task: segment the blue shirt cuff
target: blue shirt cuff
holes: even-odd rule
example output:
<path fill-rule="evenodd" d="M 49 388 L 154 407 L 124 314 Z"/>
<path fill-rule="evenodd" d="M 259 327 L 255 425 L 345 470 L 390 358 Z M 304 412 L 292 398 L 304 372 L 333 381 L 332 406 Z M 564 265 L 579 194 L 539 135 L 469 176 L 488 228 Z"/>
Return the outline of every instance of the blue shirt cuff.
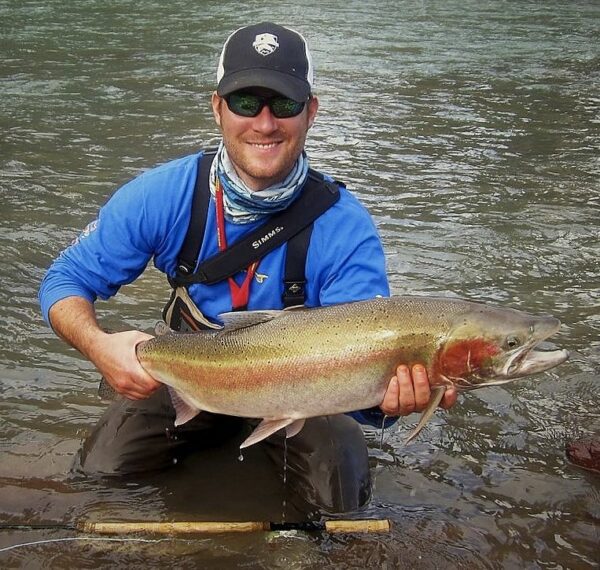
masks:
<path fill-rule="evenodd" d="M 363 425 L 369 425 L 381 429 L 390 427 L 396 423 L 399 418 L 391 416 L 384 417 L 383 413 L 379 407 L 373 407 L 368 409 L 346 413 L 351 417 Z"/>

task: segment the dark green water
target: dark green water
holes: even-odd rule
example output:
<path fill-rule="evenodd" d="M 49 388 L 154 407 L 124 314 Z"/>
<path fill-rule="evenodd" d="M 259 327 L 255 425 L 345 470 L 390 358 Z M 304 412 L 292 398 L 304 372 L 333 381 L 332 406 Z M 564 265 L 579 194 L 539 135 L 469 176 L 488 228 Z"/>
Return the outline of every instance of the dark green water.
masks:
<path fill-rule="evenodd" d="M 21 522 L 128 519 L 137 520 L 251 519 L 269 517 L 267 487 L 248 497 L 234 465 L 212 474 L 192 462 L 150 482 L 126 481 L 120 486 L 88 482 L 69 484 L 65 477 L 77 447 L 106 406 L 96 398 L 97 374 L 89 364 L 55 338 L 40 318 L 36 299 L 38 283 L 53 257 L 95 216 L 95 212 L 117 186 L 145 168 L 214 143 L 219 137 L 209 106 L 219 51 L 226 34 L 244 24 L 269 19 L 301 29 L 313 47 L 321 109 L 307 148 L 313 165 L 345 181 L 370 209 L 384 238 L 393 293 L 451 294 L 559 316 L 564 325 L 555 342 L 573 353 L 570 362 L 537 378 L 469 394 L 449 413 L 439 414 L 417 442 L 405 448 L 402 441 L 414 418 L 385 434 L 383 449 L 377 432 L 369 432 L 375 484 L 373 500 L 362 516 L 393 519 L 392 534 L 365 536 L 235 536 L 148 542 L 52 541 L 75 536 L 65 531 L 0 531 L 0 566 L 8 568 L 123 567 L 233 568 L 591 568 L 599 566 L 600 477 L 571 466 L 564 457 L 564 443 L 574 437 L 600 437 L 600 47 L 600 4 L 595 1 L 364 2 L 328 0 L 299 3 L 92 0 L 77 2 L 0 0 L 0 253 L 0 521 Z M 152 328 L 166 294 L 164 279 L 151 270 L 98 311 L 108 328 Z M 214 477 L 234 481 L 225 497 L 213 494 Z"/>

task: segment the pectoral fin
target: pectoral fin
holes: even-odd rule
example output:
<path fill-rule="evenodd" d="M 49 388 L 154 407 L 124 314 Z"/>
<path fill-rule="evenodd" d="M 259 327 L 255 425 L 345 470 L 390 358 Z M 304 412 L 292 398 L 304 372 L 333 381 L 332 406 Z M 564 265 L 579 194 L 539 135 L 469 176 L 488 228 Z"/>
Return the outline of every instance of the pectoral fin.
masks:
<path fill-rule="evenodd" d="M 423 412 L 417 425 L 409 435 L 405 442 L 406 445 L 415 438 L 420 432 L 430 419 L 444 396 L 446 390 L 446 386 L 438 386 L 433 388 L 432 387 L 430 400 L 426 408 Z"/>
<path fill-rule="evenodd" d="M 292 437 L 298 433 L 302 428 L 304 424 L 304 419 L 295 420 L 291 418 L 282 418 L 284 419 L 270 420 L 264 419 L 255 429 L 249 437 L 240 445 L 240 449 L 253 445 L 265 439 L 282 428 L 286 428 L 286 438 Z"/>
<path fill-rule="evenodd" d="M 123 397 L 115 391 L 112 386 L 108 382 L 104 377 L 102 377 L 99 384 L 98 389 L 98 395 L 101 400 L 111 402 Z"/>

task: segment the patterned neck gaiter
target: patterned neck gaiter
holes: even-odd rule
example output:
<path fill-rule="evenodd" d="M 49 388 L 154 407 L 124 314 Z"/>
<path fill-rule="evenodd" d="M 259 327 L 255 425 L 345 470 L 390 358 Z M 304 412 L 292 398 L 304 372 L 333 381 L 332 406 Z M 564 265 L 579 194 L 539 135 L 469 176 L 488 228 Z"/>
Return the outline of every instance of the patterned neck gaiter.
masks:
<path fill-rule="evenodd" d="M 309 166 L 306 154 L 302 152 L 291 171 L 283 182 L 259 191 L 250 190 L 237 174 L 228 156 L 222 141 L 211 166 L 210 179 L 210 191 L 214 198 L 217 178 L 218 175 L 223 190 L 225 218 L 232 223 L 240 224 L 253 222 L 279 211 L 286 209 L 298 196 L 306 180 Z"/>

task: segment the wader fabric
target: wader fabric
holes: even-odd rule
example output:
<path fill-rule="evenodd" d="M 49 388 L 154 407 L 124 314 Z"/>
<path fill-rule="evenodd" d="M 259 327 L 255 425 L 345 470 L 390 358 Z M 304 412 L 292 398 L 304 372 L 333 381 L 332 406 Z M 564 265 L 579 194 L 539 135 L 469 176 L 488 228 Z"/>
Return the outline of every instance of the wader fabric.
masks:
<path fill-rule="evenodd" d="M 161 388 L 148 399 L 133 401 L 122 398 L 111 403 L 85 442 L 75 464 L 74 470 L 88 475 L 117 476 L 143 474 L 177 465 L 190 454 L 214 455 L 215 448 L 223 446 L 223 453 L 239 455 L 238 446 L 260 421 L 203 412 L 182 426 L 174 427 L 175 414 L 166 388 Z M 309 418 L 300 433 L 287 440 L 287 456 L 285 493 L 287 499 L 300 513 L 313 514 L 316 509 L 331 512 L 345 512 L 360 508 L 370 497 L 370 479 L 367 447 L 361 428 L 356 421 L 345 415 Z M 243 451 L 244 455 L 260 453 L 263 461 L 267 462 L 277 478 L 282 479 L 284 472 L 285 431 L 281 430 L 267 439 Z M 251 491 L 253 481 L 244 480 L 243 484 Z"/>

